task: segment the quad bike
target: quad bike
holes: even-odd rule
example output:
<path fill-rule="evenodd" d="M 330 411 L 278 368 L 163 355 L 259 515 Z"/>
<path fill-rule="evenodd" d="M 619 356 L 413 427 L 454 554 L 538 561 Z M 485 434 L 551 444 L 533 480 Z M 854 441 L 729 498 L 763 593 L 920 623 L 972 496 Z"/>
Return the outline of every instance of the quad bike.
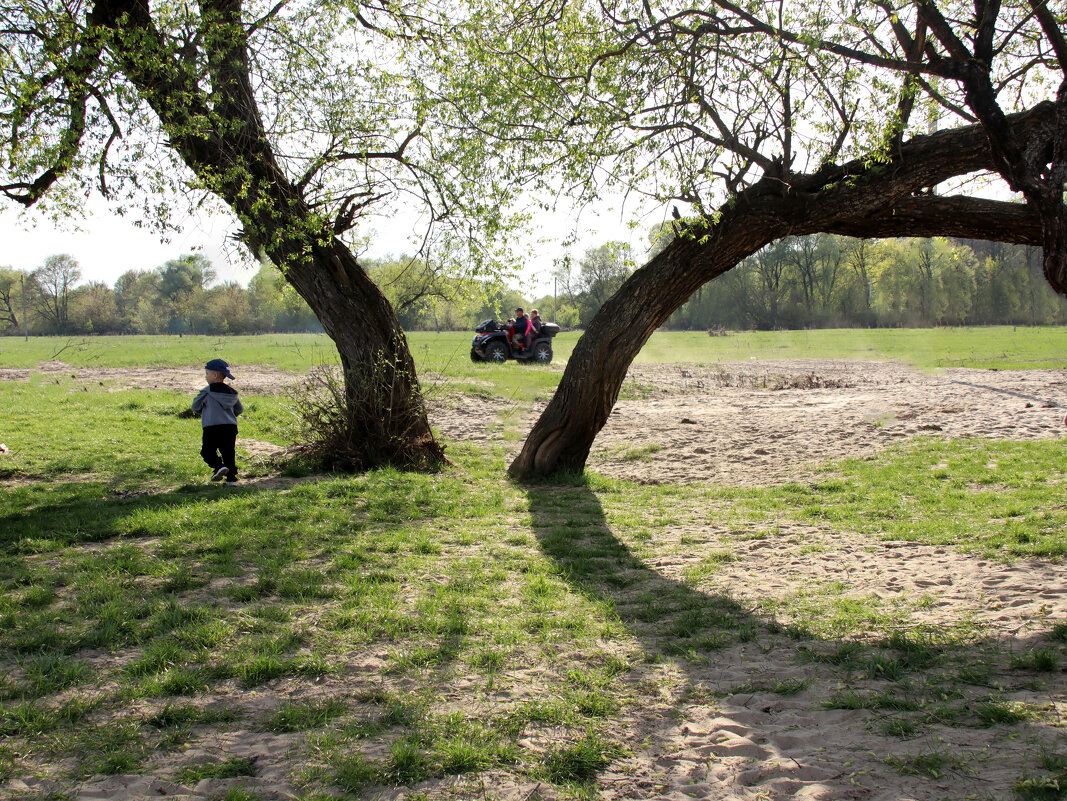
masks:
<path fill-rule="evenodd" d="M 560 330 L 556 323 L 542 323 L 540 333 L 531 337 L 532 341 L 524 347 L 513 344 L 511 332 L 506 324 L 498 324 L 493 318 L 482 322 L 474 328 L 476 333 L 472 341 L 471 360 L 475 362 L 487 361 L 492 362 L 503 362 L 510 359 L 548 364 L 553 358 L 552 339 Z"/>

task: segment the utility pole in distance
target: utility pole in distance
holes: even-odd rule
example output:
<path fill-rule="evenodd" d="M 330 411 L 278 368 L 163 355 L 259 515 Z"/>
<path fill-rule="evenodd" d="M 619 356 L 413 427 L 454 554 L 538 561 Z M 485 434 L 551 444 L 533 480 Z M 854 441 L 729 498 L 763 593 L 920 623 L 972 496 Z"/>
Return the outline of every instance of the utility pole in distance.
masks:
<path fill-rule="evenodd" d="M 28 341 L 28 322 L 26 314 L 26 304 L 25 281 L 25 272 L 20 271 L 20 286 L 22 301 L 22 315 L 23 319 L 24 341 Z"/>

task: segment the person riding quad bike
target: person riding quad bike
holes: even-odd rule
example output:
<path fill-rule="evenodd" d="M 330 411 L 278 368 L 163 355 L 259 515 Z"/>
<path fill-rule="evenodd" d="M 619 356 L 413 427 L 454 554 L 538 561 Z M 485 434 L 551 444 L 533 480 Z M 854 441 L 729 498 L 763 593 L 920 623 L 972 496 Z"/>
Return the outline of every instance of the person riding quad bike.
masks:
<path fill-rule="evenodd" d="M 487 361 L 502 362 L 512 358 L 522 361 L 533 361 L 546 364 L 553 360 L 552 339 L 559 331 L 559 326 L 554 323 L 542 323 L 540 332 L 535 333 L 529 319 L 522 313 L 522 308 L 516 308 L 517 316 L 505 324 L 499 324 L 493 319 L 485 320 L 475 328 L 476 334 L 472 340 L 471 360 L 475 362 Z"/>
<path fill-rule="evenodd" d="M 510 321 L 509 330 L 511 337 L 511 343 L 513 347 L 521 351 L 526 349 L 529 335 L 532 333 L 533 327 L 529 319 L 525 316 L 523 308 L 517 306 L 514 311 L 516 316 Z"/>

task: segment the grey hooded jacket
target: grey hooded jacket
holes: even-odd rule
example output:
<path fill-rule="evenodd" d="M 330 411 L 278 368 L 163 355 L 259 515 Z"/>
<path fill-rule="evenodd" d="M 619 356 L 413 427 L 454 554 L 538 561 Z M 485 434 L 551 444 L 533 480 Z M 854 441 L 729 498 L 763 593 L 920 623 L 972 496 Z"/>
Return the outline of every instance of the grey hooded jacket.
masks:
<path fill-rule="evenodd" d="M 233 388 L 223 383 L 213 383 L 203 388 L 192 402 L 192 411 L 201 414 L 202 427 L 228 424 L 237 425 L 237 418 L 244 410 L 237 393 Z"/>

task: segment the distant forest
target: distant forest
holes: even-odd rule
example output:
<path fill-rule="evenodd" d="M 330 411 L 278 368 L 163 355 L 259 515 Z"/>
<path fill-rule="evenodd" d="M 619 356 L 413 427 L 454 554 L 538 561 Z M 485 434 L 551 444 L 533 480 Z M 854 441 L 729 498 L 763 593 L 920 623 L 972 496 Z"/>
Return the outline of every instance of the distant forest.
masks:
<path fill-rule="evenodd" d="M 752 256 L 730 272 L 700 289 L 670 319 L 667 327 L 678 330 L 990 325 L 1067 325 L 1067 300 L 1054 294 L 1042 276 L 1040 249 L 969 240 L 924 239 L 860 240 L 827 235 L 786 238 Z M 101 282 L 84 282 L 75 258 L 56 254 L 32 272 L 0 267 L 0 334 L 64 335 L 105 334 L 234 334 L 322 330 L 309 308 L 270 264 L 263 265 L 245 289 L 236 283 L 216 284 L 212 263 L 198 255 L 183 256 L 154 269 L 126 272 L 111 287 Z M 483 319 L 509 314 L 514 307 L 538 308 L 544 320 L 556 319 L 565 328 L 582 328 L 638 264 L 629 245 L 613 242 L 588 250 L 576 264 L 565 263 L 554 274 L 557 294 L 532 299 L 512 290 L 443 275 L 419 259 L 390 259 L 368 262 L 369 271 L 390 299 L 406 330 L 468 330 Z"/>

